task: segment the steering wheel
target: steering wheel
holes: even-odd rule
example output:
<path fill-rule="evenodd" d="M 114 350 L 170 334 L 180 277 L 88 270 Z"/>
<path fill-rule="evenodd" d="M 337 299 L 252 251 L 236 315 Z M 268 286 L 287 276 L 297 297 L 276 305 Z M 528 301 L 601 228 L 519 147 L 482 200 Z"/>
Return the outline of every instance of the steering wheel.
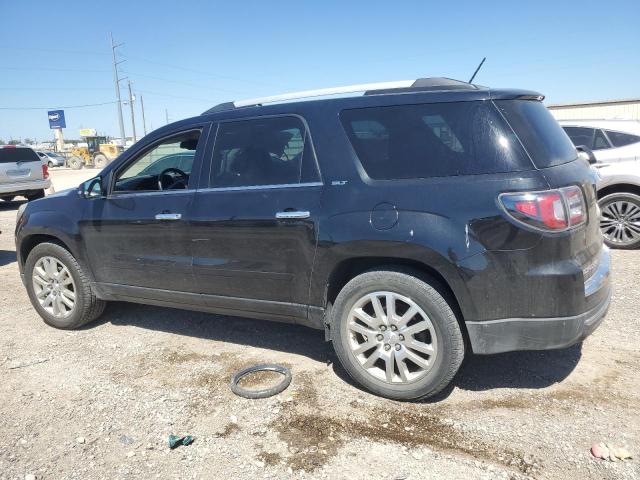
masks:
<path fill-rule="evenodd" d="M 182 181 L 185 183 L 185 189 L 188 182 L 188 174 L 181 170 L 174 167 L 170 167 L 163 170 L 158 176 L 158 186 L 159 190 L 166 190 L 170 189 L 179 182 Z M 171 180 L 171 183 L 165 186 L 164 178 L 167 178 Z"/>

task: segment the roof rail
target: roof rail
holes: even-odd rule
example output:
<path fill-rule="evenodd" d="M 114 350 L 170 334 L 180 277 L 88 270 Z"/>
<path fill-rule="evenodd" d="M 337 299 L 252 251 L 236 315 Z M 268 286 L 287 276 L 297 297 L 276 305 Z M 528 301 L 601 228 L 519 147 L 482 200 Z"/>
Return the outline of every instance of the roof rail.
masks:
<path fill-rule="evenodd" d="M 367 95 L 398 93 L 416 91 L 462 89 L 475 90 L 477 86 L 466 82 L 440 77 L 410 80 L 370 83 L 295 92 L 278 95 L 221 103 L 203 113 L 208 114 L 250 106 L 259 106 L 269 103 L 277 103 L 300 99 L 362 92 Z"/>

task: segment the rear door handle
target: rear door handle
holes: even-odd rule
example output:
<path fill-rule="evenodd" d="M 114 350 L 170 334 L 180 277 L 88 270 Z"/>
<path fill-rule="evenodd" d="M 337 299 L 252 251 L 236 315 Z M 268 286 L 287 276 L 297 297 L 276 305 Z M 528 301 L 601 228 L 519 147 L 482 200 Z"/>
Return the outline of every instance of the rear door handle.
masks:
<path fill-rule="evenodd" d="M 296 211 L 292 210 L 290 211 L 286 210 L 282 211 L 276 213 L 276 219 L 305 219 L 310 217 L 310 211 Z"/>
<path fill-rule="evenodd" d="M 181 214 L 179 213 L 160 213 L 155 215 L 155 219 L 158 220 L 164 220 L 168 221 L 179 220 L 181 219 Z"/>

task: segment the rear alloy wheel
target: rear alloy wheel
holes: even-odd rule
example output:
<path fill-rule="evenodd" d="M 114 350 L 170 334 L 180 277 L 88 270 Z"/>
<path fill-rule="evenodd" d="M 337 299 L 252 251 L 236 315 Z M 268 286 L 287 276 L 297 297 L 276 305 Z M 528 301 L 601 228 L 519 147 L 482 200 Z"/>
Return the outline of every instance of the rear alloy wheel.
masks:
<path fill-rule="evenodd" d="M 71 169 L 78 170 L 82 168 L 83 166 L 83 162 L 81 158 L 77 156 L 73 156 L 67 160 L 67 164 Z"/>
<path fill-rule="evenodd" d="M 103 311 L 105 307 L 105 302 L 97 298 L 83 269 L 70 252 L 60 245 L 51 243 L 40 243 L 29 254 L 25 263 L 25 271 L 26 287 L 31 303 L 46 323 L 56 328 L 65 329 L 75 329 L 97 318 Z"/>
<path fill-rule="evenodd" d="M 614 193 L 606 196 L 599 201 L 599 205 L 601 210 L 600 227 L 606 244 L 611 248 L 628 249 L 635 249 L 640 247 L 640 196 L 630 193 L 623 193 Z"/>
<path fill-rule="evenodd" d="M 371 392 L 389 398 L 401 400 L 413 400 L 433 396 L 449 384 L 458 370 L 464 356 L 464 343 L 458 322 L 448 303 L 433 285 L 403 271 L 385 270 L 363 273 L 346 284 L 338 296 L 332 309 L 331 328 L 333 344 L 339 359 L 351 377 Z"/>
<path fill-rule="evenodd" d="M 105 167 L 108 163 L 108 158 L 103 154 L 99 153 L 94 156 L 94 166 L 101 169 Z"/>

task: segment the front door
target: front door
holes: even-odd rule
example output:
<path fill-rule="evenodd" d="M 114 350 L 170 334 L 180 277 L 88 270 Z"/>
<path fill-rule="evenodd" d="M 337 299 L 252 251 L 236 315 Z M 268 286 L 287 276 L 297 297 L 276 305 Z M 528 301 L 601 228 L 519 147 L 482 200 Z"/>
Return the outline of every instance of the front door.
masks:
<path fill-rule="evenodd" d="M 108 197 L 91 199 L 85 221 L 81 225 L 88 257 L 97 282 L 113 285 L 190 292 L 194 290 L 189 216 L 193 205 L 197 170 L 204 143 L 203 127 L 168 136 L 153 143 L 115 171 Z"/>
<path fill-rule="evenodd" d="M 211 307 L 248 314 L 263 312 L 265 318 L 270 318 L 269 313 L 279 316 L 306 316 L 310 278 L 318 236 L 318 219 L 322 187 L 310 138 L 304 122 L 297 116 L 282 116 L 220 123 L 217 131 L 208 188 L 197 191 L 192 217 L 193 251 L 194 272 L 199 292 L 205 294 L 204 301 Z"/>

